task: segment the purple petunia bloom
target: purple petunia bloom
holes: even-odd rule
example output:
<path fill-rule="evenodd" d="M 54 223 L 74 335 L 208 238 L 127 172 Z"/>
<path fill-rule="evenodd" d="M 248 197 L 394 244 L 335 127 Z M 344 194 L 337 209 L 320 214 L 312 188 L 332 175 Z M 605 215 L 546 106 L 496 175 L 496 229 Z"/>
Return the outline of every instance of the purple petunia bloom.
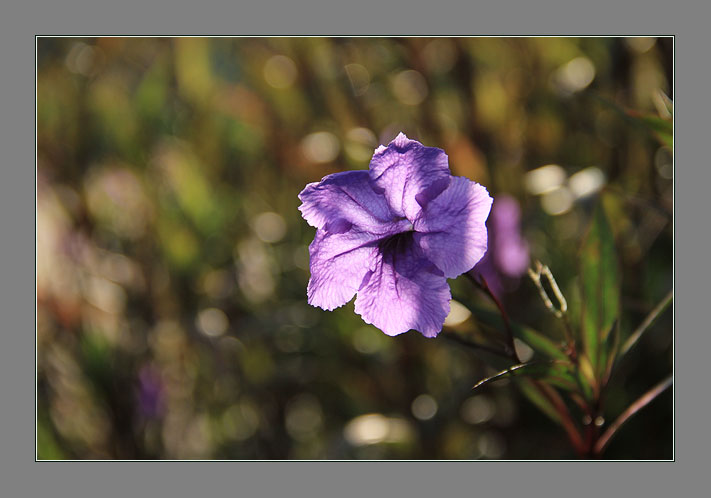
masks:
<path fill-rule="evenodd" d="M 446 153 L 438 148 L 424 146 L 400 133 L 389 145 L 376 148 L 369 170 L 351 171 L 328 175 L 319 182 L 309 184 L 299 195 L 302 204 L 299 208 L 305 220 L 318 230 L 309 248 L 311 276 L 307 291 L 309 304 L 329 310 L 345 305 L 356 293 L 355 310 L 364 320 L 392 336 L 414 329 L 429 337 L 437 336 L 449 311 L 450 291 L 447 281 L 469 270 L 482 258 L 487 248 L 487 230 L 485 224 L 493 201 L 484 187 L 466 178 L 451 176 Z"/>

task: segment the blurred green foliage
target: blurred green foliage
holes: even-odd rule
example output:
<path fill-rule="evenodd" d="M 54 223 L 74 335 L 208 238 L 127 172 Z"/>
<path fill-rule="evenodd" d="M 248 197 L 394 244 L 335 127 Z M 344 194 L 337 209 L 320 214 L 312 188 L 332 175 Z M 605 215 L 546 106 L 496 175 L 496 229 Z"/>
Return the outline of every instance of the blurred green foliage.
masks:
<path fill-rule="evenodd" d="M 299 218 L 297 193 L 307 184 L 335 171 L 366 168 L 374 148 L 402 131 L 425 144 L 446 149 L 452 171 L 484 184 L 494 196 L 505 192 L 519 199 L 524 214 L 523 229 L 533 256 L 550 266 L 573 309 L 581 309 L 578 255 L 597 191 L 601 189 L 619 264 L 621 338 L 625 339 L 672 286 L 673 169 L 667 97 L 672 98 L 672 39 L 570 38 L 411 38 L 159 38 L 37 39 L 37 327 L 38 383 L 37 450 L 39 459 L 354 459 L 574 458 L 558 428 L 504 380 L 472 393 L 474 382 L 495 372 L 477 355 L 441 338 L 426 339 L 414 332 L 391 338 L 361 321 L 350 304 L 331 313 L 307 306 L 308 246 L 315 231 Z M 606 418 L 614 416 L 672 369 L 672 314 L 662 315 L 617 370 L 606 399 Z M 665 394 L 617 435 L 606 456 L 613 458 L 671 458 L 673 445 L 671 393 Z M 544 309 L 530 280 L 509 286 L 503 300 L 514 321 L 534 327 L 556 343 L 563 341 L 560 326 Z M 463 278 L 452 283 L 453 297 L 475 312 L 469 319 L 442 332 L 478 339 L 487 331 L 488 302 Z M 648 133 L 625 118 L 631 109 L 646 120 Z M 551 345 L 533 332 L 527 335 L 540 349 Z"/>

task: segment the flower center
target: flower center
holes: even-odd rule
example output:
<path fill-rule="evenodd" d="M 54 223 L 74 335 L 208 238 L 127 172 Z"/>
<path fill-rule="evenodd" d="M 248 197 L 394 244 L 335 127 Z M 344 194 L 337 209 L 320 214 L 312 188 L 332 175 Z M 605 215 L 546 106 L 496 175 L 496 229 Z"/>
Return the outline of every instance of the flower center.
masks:
<path fill-rule="evenodd" d="M 398 255 L 405 254 L 413 242 L 414 231 L 409 230 L 388 237 L 382 240 L 379 245 L 380 252 L 381 252 L 386 260 L 391 261 Z"/>

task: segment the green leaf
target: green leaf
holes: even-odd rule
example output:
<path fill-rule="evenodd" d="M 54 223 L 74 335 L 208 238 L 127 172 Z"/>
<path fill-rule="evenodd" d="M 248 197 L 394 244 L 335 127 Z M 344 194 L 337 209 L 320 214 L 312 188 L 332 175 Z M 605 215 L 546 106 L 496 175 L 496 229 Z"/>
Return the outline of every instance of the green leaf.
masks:
<path fill-rule="evenodd" d="M 602 380 L 603 384 L 606 384 L 610 377 L 619 352 L 620 342 L 619 320 L 615 320 L 611 328 L 611 332 L 609 333 L 604 349 L 606 355 L 605 366 Z"/>
<path fill-rule="evenodd" d="M 531 379 L 527 378 L 520 378 L 515 382 L 523 394 L 537 407 L 547 416 L 556 423 L 560 424 L 561 420 L 560 416 L 556 409 L 550 400 L 545 397 L 536 387 Z"/>
<path fill-rule="evenodd" d="M 38 416 L 37 423 L 37 460 L 60 460 L 66 458 L 61 446 L 55 437 L 52 430 L 49 418 L 46 414 Z"/>
<path fill-rule="evenodd" d="M 594 95 L 595 99 L 614 111 L 620 116 L 638 129 L 645 131 L 654 135 L 660 143 L 667 146 L 673 150 L 673 122 L 672 118 L 664 118 L 656 115 L 643 113 L 633 110 L 627 109 L 608 99 L 600 95 Z M 667 97 L 664 103 L 668 112 L 673 115 L 673 105 Z"/>
<path fill-rule="evenodd" d="M 661 143 L 673 150 L 673 123 L 671 119 L 665 119 L 652 115 L 632 114 L 635 118 L 640 120 L 657 138 Z"/>
<path fill-rule="evenodd" d="M 580 254 L 580 273 L 582 285 L 582 338 L 586 353 L 589 358 L 593 371 L 597 376 L 604 368 L 606 354 L 601 345 L 605 343 L 613 323 L 619 315 L 620 285 L 620 276 L 612 231 L 600 201 L 594 210 L 589 230 L 583 242 Z"/>
<path fill-rule="evenodd" d="M 532 348 L 535 352 L 540 353 L 552 359 L 564 361 L 568 359 L 560 346 L 540 332 L 516 322 L 510 321 L 510 325 L 514 336 L 519 338 Z M 470 306 L 471 311 L 477 320 L 497 328 L 503 330 L 504 324 L 499 313 L 487 309 L 474 306 Z"/>
<path fill-rule="evenodd" d="M 564 401 L 556 390 L 548 384 L 528 378 L 523 378 L 517 383 L 527 397 L 540 409 L 553 420 L 561 425 L 565 431 L 571 443 L 579 455 L 585 454 L 585 443 L 571 416 L 569 411 Z"/>
<path fill-rule="evenodd" d="M 673 122 L 669 119 L 665 119 L 657 116 L 644 114 L 631 114 L 639 119 L 649 128 L 653 131 L 661 134 L 672 135 L 673 133 Z"/>
<path fill-rule="evenodd" d="M 471 388 L 475 390 L 491 382 L 513 376 L 525 376 L 550 381 L 552 384 L 564 386 L 575 389 L 575 382 L 568 370 L 572 365 L 570 362 L 553 360 L 549 361 L 536 361 L 514 365 L 503 370 L 493 375 L 481 380 Z"/>
<path fill-rule="evenodd" d="M 519 337 L 523 341 L 535 351 L 546 355 L 554 359 L 563 361 L 567 360 L 566 354 L 562 351 L 558 345 L 546 337 L 541 333 L 529 327 L 517 324 L 511 324 L 515 336 Z"/>

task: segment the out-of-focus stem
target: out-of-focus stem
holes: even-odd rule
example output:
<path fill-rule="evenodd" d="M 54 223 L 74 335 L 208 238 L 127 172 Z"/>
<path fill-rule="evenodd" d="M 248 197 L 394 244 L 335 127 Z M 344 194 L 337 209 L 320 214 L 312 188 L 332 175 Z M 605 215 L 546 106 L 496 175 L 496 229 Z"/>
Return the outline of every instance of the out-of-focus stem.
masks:
<path fill-rule="evenodd" d="M 630 418 L 656 398 L 660 394 L 673 384 L 673 377 L 669 376 L 646 393 L 628 407 L 608 428 L 605 432 L 596 442 L 594 449 L 594 454 L 600 456 L 613 437 L 622 425 Z"/>
<path fill-rule="evenodd" d="M 483 351 L 510 359 L 511 355 L 507 351 L 503 351 L 483 344 L 468 340 L 456 335 L 448 333 L 443 333 L 441 336 L 449 340 L 472 349 L 479 350 Z"/>
<path fill-rule="evenodd" d="M 504 323 L 506 331 L 507 349 L 509 349 L 509 357 L 518 363 L 522 363 L 515 349 L 514 337 L 508 316 L 504 309 L 502 304 L 500 301 L 490 288 L 484 277 L 480 275 L 480 281 L 475 278 L 471 273 L 468 272 L 464 274 L 484 292 L 487 294 L 497 307 Z"/>
<path fill-rule="evenodd" d="M 531 379 L 533 384 L 543 396 L 551 402 L 561 418 L 561 422 L 566 433 L 570 441 L 576 452 L 581 458 L 585 456 L 586 452 L 584 441 L 572 419 L 569 411 L 563 400 L 555 389 L 548 385 L 544 384 L 539 381 Z"/>
<path fill-rule="evenodd" d="M 620 355 L 624 355 L 633 347 L 643 334 L 660 314 L 662 313 L 671 302 L 673 298 L 673 290 L 670 290 L 668 294 L 663 298 L 647 316 L 644 320 L 630 336 L 620 350 Z"/>

